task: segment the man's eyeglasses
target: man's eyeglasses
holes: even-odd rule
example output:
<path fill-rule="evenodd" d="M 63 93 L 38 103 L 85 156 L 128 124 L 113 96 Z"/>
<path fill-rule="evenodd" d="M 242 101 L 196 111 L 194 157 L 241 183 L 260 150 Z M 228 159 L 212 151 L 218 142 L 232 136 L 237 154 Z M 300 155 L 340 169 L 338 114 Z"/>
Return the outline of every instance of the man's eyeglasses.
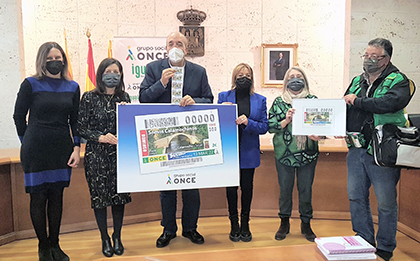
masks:
<path fill-rule="evenodd" d="M 385 56 L 386 58 L 386 55 L 379 55 L 381 56 L 375 55 L 371 55 L 365 54 L 361 56 L 361 59 L 364 60 L 369 59 L 373 61 L 374 62 L 382 60 Z"/>

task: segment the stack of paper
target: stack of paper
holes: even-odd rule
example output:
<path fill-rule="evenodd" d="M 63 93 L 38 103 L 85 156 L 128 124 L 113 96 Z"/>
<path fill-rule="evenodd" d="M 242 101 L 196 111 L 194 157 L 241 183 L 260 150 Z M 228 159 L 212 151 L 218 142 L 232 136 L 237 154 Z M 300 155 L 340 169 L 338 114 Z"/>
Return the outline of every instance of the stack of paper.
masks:
<path fill-rule="evenodd" d="M 328 260 L 364 260 L 377 259 L 375 254 L 376 248 L 371 245 L 360 236 L 342 236 L 340 237 L 326 237 L 316 238 L 315 241 L 317 245 L 320 250 Z"/>

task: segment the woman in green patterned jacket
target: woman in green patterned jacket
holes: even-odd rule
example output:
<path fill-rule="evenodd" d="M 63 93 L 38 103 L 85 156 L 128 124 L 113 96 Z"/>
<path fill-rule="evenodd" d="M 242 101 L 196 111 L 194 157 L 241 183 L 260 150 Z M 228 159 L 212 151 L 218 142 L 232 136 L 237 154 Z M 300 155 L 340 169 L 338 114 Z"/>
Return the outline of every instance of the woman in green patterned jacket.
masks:
<path fill-rule="evenodd" d="M 273 140 L 278 178 L 280 189 L 279 205 L 281 222 L 280 228 L 275 235 L 275 240 L 281 240 L 285 239 L 290 230 L 290 225 L 289 221 L 292 211 L 292 203 L 293 189 L 296 175 L 297 185 L 299 193 L 299 210 L 301 222 L 301 231 L 306 239 L 313 242 L 316 237 L 310 226 L 313 211 L 312 206 L 312 188 L 319 151 L 318 150 L 318 143 L 319 137 L 314 135 L 309 136 L 293 135 L 291 122 L 293 117 L 294 111 L 292 104 L 292 99 L 314 99 L 318 97 L 310 94 L 307 78 L 302 69 L 298 67 L 292 67 L 285 73 L 284 83 L 284 87 L 280 96 L 276 98 L 269 112 L 269 132 L 274 134 Z"/>

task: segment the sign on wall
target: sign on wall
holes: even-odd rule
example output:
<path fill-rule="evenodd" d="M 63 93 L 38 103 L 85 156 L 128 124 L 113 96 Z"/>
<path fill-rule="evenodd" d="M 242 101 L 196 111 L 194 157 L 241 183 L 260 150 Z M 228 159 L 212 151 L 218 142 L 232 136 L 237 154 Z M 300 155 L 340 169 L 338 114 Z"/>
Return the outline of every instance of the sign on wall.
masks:
<path fill-rule="evenodd" d="M 129 95 L 132 103 L 139 103 L 139 95 L 140 85 L 145 76 L 147 64 L 153 61 L 167 58 L 166 47 L 166 38 L 162 37 L 114 37 L 114 49 L 113 47 L 114 58 L 120 61 L 123 66 L 124 72 L 124 80 L 126 91 Z"/>

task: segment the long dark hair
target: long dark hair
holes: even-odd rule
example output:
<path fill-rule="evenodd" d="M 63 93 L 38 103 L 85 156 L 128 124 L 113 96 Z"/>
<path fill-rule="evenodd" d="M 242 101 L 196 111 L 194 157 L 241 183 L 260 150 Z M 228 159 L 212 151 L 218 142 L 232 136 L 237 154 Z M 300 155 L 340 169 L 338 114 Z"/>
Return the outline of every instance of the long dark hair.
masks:
<path fill-rule="evenodd" d="M 117 85 L 115 90 L 115 94 L 120 94 L 124 92 L 125 88 L 125 86 L 123 80 L 123 68 L 121 63 L 117 60 L 113 58 L 105 58 L 100 64 L 97 70 L 96 75 L 96 88 L 94 91 L 97 93 L 106 93 L 106 87 L 103 81 L 102 82 L 102 77 L 107 67 L 115 63 L 118 67 L 120 72 L 120 81 L 119 85 Z"/>
<path fill-rule="evenodd" d="M 67 58 L 65 53 L 61 46 L 58 43 L 54 42 L 46 42 L 39 47 L 36 60 L 36 74 L 33 75 L 34 78 L 40 79 L 46 76 L 46 63 L 47 57 L 51 49 L 55 48 L 59 50 L 60 51 L 63 58 L 63 62 L 64 66 L 62 71 L 61 72 L 61 78 L 63 78 L 67 80 L 71 80 L 71 77 L 69 75 Z"/>

